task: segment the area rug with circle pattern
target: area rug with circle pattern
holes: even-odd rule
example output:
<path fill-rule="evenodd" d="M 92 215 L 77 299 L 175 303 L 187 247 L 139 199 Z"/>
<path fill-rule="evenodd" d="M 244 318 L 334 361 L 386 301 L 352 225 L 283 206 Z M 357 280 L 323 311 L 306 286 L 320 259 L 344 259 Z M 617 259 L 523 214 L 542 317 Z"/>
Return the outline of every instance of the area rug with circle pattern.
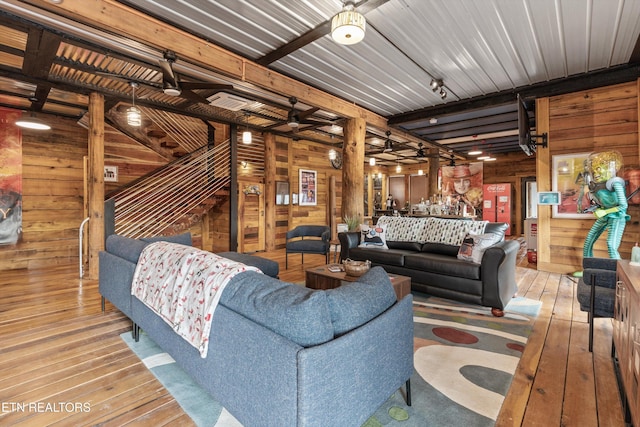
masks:
<path fill-rule="evenodd" d="M 492 315 L 489 308 L 459 303 L 443 299 L 414 295 L 414 373 L 411 378 L 412 406 L 405 405 L 404 390 L 394 393 L 362 427 L 394 426 L 410 427 L 466 425 L 473 426 L 493 426 L 514 374 L 541 305 L 539 301 L 518 297 L 513 299 L 506 308 L 504 317 L 498 318 Z M 202 393 L 200 389 L 176 363 L 143 333 L 139 342 L 133 342 L 130 333 L 123 333 L 122 338 L 174 397 L 197 426 L 241 427 L 240 423 L 207 393 Z"/>

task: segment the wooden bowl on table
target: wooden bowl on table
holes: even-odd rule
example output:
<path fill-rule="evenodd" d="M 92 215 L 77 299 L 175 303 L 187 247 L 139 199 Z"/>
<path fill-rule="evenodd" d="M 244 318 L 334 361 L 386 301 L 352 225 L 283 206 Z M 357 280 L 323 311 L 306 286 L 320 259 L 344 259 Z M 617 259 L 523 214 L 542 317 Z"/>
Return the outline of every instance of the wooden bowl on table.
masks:
<path fill-rule="evenodd" d="M 349 259 L 343 261 L 344 268 L 346 275 L 355 277 L 359 277 L 365 273 L 369 270 L 371 266 L 371 262 L 369 260 L 365 261 L 356 261 Z"/>

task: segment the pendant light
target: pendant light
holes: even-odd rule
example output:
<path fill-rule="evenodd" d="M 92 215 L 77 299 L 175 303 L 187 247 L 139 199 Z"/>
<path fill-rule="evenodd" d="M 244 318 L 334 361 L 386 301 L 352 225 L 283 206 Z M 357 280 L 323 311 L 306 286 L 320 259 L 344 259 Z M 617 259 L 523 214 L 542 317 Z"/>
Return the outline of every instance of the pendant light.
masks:
<path fill-rule="evenodd" d="M 22 128 L 34 130 L 50 130 L 51 126 L 39 119 L 35 117 L 32 112 L 28 117 L 23 117 L 15 122 L 15 125 Z"/>
<path fill-rule="evenodd" d="M 252 143 L 252 135 L 248 127 L 248 115 L 249 115 L 246 111 L 245 113 L 246 129 L 242 134 L 242 143 L 248 145 Z"/>
<path fill-rule="evenodd" d="M 399 162 L 399 157 L 397 157 L 397 160 L 396 173 L 400 173 L 402 169 Z"/>
<path fill-rule="evenodd" d="M 132 87 L 132 106 L 127 109 L 126 112 L 127 121 L 128 125 L 132 126 L 137 127 L 141 126 L 141 113 L 139 109 L 135 105 L 135 92 L 137 87 L 139 86 L 137 82 L 130 82 L 130 86 Z"/>

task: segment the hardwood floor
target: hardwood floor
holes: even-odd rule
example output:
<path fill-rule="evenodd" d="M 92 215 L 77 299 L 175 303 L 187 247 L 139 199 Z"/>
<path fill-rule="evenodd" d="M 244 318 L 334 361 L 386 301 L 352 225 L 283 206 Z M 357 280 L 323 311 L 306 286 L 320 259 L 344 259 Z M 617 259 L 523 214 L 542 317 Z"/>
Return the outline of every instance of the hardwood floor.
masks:
<path fill-rule="evenodd" d="M 3 271 L 0 280 L 0 425 L 67 426 L 93 425 L 116 426 L 129 425 L 180 426 L 194 425 L 162 386 L 120 339 L 119 334 L 130 330 L 130 321 L 109 304 L 105 313 L 101 312 L 97 281 L 78 279 L 78 266 L 63 266 L 44 270 L 21 270 Z M 597 319 L 593 354 L 589 353 L 587 315 L 580 311 L 574 297 L 576 285 L 571 277 L 538 271 L 527 266 L 526 259 L 520 257 L 517 278 L 520 296 L 541 300 L 543 304 L 496 426 L 624 426 L 622 411 L 611 356 L 611 319 Z M 284 250 L 258 254 L 279 262 L 282 280 L 296 282 L 304 280 L 304 269 L 324 264 L 322 256 L 307 256 L 305 266 L 300 265 L 300 256 L 290 256 L 288 270 L 284 270 Z"/>

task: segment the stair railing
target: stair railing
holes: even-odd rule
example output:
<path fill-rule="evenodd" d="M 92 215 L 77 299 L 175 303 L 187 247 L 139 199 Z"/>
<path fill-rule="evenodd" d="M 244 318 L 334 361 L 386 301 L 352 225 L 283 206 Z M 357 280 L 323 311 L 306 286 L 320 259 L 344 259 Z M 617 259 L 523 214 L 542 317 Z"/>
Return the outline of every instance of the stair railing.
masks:
<path fill-rule="evenodd" d="M 149 174 L 110 194 L 108 198 L 115 198 L 115 230 L 117 234 L 135 238 L 164 234 L 169 230 L 175 229 L 176 225 L 184 222 L 185 218 L 194 215 L 201 216 L 210 204 L 208 202 L 228 189 L 231 180 L 230 175 L 230 141 L 228 140 L 214 147 L 204 146 Z"/>

